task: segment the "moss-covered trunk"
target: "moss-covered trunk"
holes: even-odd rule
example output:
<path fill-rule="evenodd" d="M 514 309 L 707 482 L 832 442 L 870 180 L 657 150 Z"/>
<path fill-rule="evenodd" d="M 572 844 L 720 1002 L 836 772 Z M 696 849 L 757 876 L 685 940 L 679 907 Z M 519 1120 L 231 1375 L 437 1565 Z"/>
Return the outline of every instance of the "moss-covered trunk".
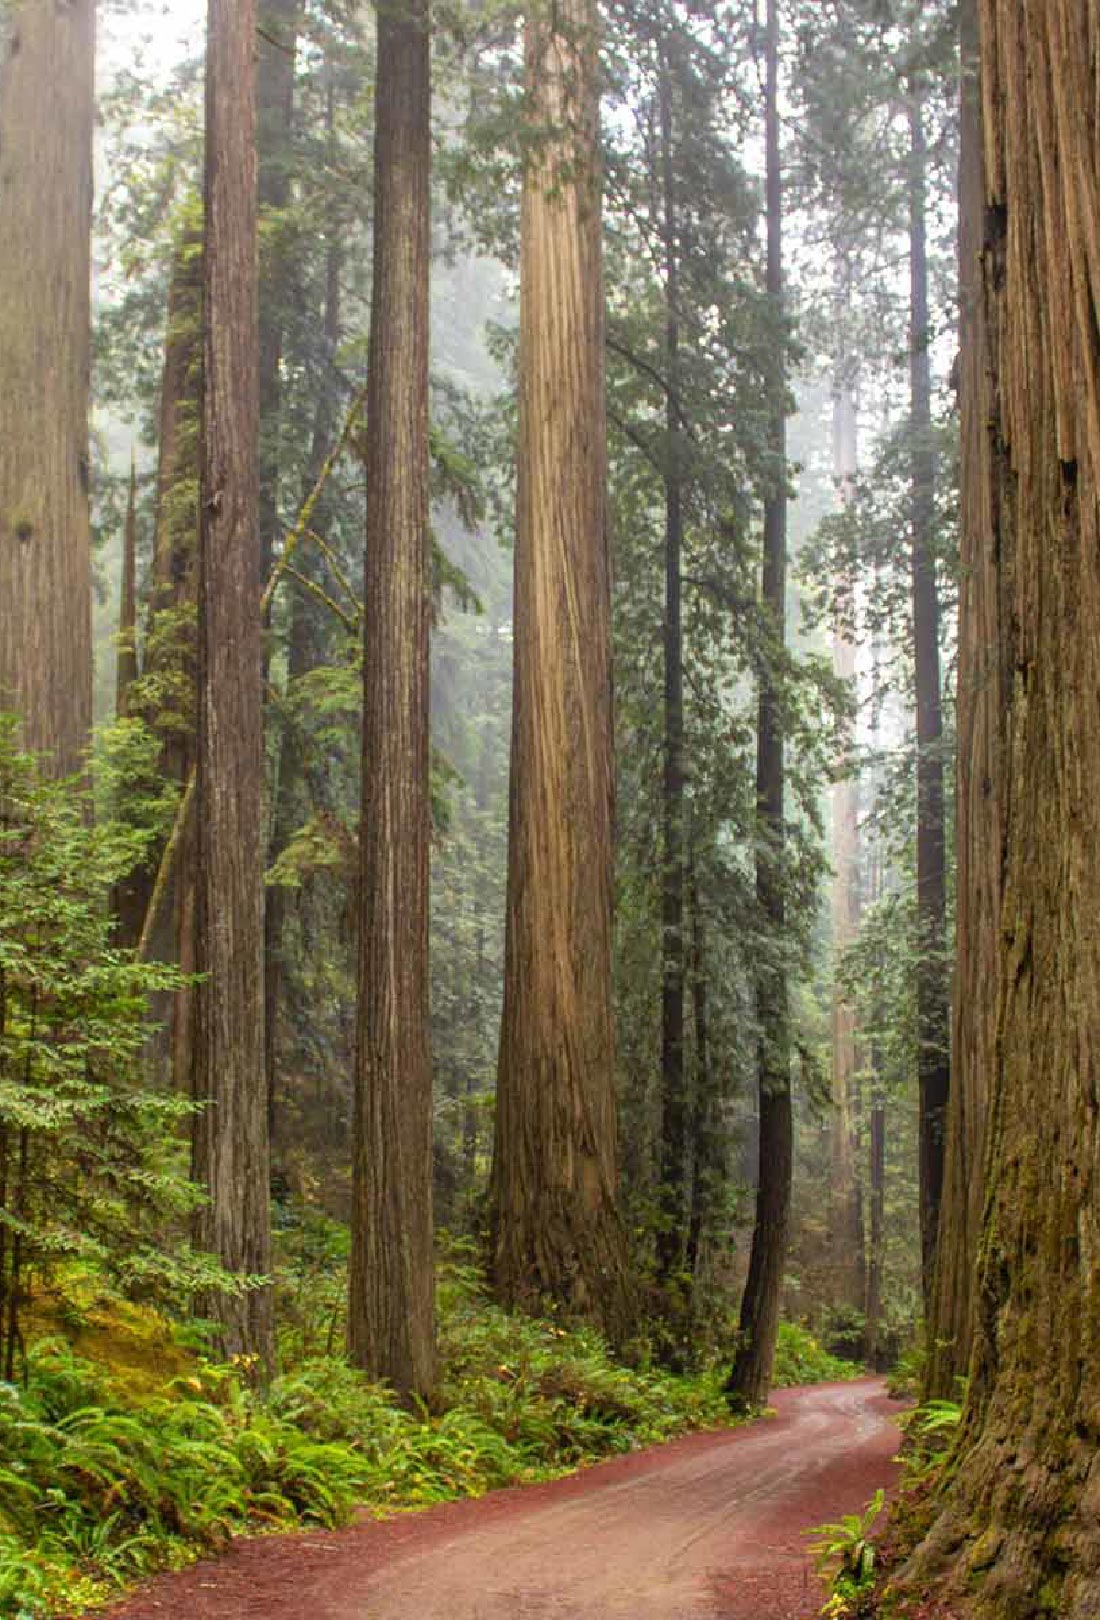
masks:
<path fill-rule="evenodd" d="M 985 165 L 982 245 L 995 502 L 991 516 L 997 587 L 1001 601 L 999 720 L 1005 744 L 993 768 L 1003 816 L 1001 941 L 996 980 L 997 1030 L 986 1059 L 990 1106 L 987 1192 L 981 1241 L 970 1393 L 958 1459 L 937 1520 L 910 1573 L 921 1580 L 938 1569 L 973 1593 L 977 1614 L 1002 1620 L 1048 1613 L 1075 1620 L 1100 1614 L 1100 1040 L 1100 634 L 1100 10 L 1089 0 L 981 0 L 981 84 Z M 972 789 L 975 753 L 967 748 L 960 762 Z M 970 390 L 966 431 L 978 431 Z M 986 1009 L 972 1002 L 969 1016 L 984 1019 Z"/>

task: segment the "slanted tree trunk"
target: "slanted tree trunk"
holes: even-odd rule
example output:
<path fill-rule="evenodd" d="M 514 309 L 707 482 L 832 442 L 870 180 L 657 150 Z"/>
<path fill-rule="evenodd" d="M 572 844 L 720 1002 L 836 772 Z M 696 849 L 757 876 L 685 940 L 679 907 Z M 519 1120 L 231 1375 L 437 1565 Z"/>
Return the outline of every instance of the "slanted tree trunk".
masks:
<path fill-rule="evenodd" d="M 1100 1267 L 1097 1263 L 1097 1187 L 1100 1176 L 1100 1111 L 1097 1107 L 1097 1030 L 1100 1023 L 1100 637 L 1100 379 L 1097 199 L 1100 194 L 1100 14 L 1090 0 L 1031 0 L 1016 6 L 983 1 L 980 15 L 984 177 L 980 225 L 986 324 L 972 335 L 990 379 L 989 414 L 973 421 L 981 391 L 966 387 L 964 437 L 987 432 L 993 483 L 991 551 L 999 613 L 996 718 L 1002 746 L 990 755 L 1001 818 L 1000 944 L 994 984 L 960 1010 L 964 1041 L 985 1056 L 989 1138 L 969 1391 L 957 1455 L 933 1528 L 910 1571 L 922 1588 L 937 1571 L 967 1593 L 968 1607 L 980 1620 L 1043 1614 L 1089 1620 L 1100 1612 Z M 961 752 L 964 800 L 981 791 L 987 761 L 970 745 Z M 987 849 L 967 865 L 968 905 L 986 880 Z M 995 1039 L 984 1036 L 989 1001 L 997 1006 Z"/>
<path fill-rule="evenodd" d="M 788 989 L 782 955 L 785 918 L 783 879 L 785 835 L 784 808 L 784 747 L 779 664 L 785 642 L 786 545 L 786 487 L 785 366 L 778 348 L 770 399 L 769 436 L 774 481 L 764 513 L 762 603 L 771 647 L 764 654 L 760 676 L 757 764 L 756 892 L 761 921 L 769 936 L 769 948 L 757 970 L 759 1133 L 758 1181 L 749 1269 L 740 1311 L 739 1346 L 726 1387 L 735 1408 L 762 1405 L 768 1394 L 778 1331 L 783 1271 L 787 1254 L 793 1158 Z M 766 111 L 767 290 L 778 312 L 783 307 L 782 190 L 778 103 L 779 51 L 778 0 L 768 0 L 766 46 Z"/>
<path fill-rule="evenodd" d="M 373 289 L 368 382 L 366 601 L 362 798 L 358 1048 L 354 1111 L 352 1250 L 350 1271 L 349 1346 L 353 1361 L 374 1377 L 387 1379 L 403 1395 L 429 1396 L 435 1381 L 432 1197 L 433 1135 L 428 966 L 430 802 L 429 713 L 429 452 L 428 377 L 431 122 L 428 0 L 413 0 L 408 10 L 379 6 L 376 98 Z"/>
<path fill-rule="evenodd" d="M 685 943 L 684 938 L 684 745 L 682 595 L 683 508 L 681 433 L 679 414 L 679 251 L 674 153 L 671 69 L 666 55 L 661 64 L 659 90 L 660 146 L 665 282 L 666 449 L 665 506 L 664 739 L 662 914 L 662 1024 L 661 1069 L 662 1103 L 660 1212 L 656 1249 L 658 1278 L 667 1284 L 683 1263 L 687 1221 L 687 1151 L 688 1101 L 685 1082 L 684 1036 Z"/>
<path fill-rule="evenodd" d="M 944 1137 L 950 1075 L 946 957 L 946 887 L 944 790 L 939 645 L 939 607 L 935 562 L 935 455 L 932 434 L 926 214 L 927 161 L 921 73 L 914 72 L 910 86 L 909 111 L 911 145 L 909 187 L 910 239 L 910 412 L 911 552 L 917 751 L 917 1007 L 919 1103 L 919 1169 L 922 1278 L 926 1309 L 930 1300 L 937 1230 L 943 1185 Z"/>
<path fill-rule="evenodd" d="M 0 17 L 0 376 L 0 707 L 22 715 L 22 740 L 52 774 L 67 775 L 80 770 L 92 724 L 92 651 L 89 486 L 90 258 L 95 0 L 72 0 L 63 6 L 39 0 L 13 0 Z"/>
<path fill-rule="evenodd" d="M 254 1276 L 271 1272 L 268 1139 L 264 1071 L 262 972 L 263 922 L 262 804 L 263 769 L 259 552 L 256 540 L 258 502 L 257 232 L 254 74 L 255 0 L 209 0 L 207 38 L 203 384 L 198 592 L 198 700 L 195 919 L 196 965 L 203 977 L 195 994 L 193 1093 L 204 1106 L 195 1119 L 193 1171 L 210 1196 L 197 1221 L 199 1241 L 231 1272 Z M 274 1356 L 272 1290 L 261 1286 L 236 1297 L 218 1293 L 205 1305 L 217 1324 L 220 1353 L 257 1357 L 261 1372 L 269 1370 Z"/>
<path fill-rule="evenodd" d="M 531 144 L 524 176 L 521 221 L 520 438 L 515 583 L 515 645 L 505 977 L 491 1197 L 493 1275 L 498 1295 L 507 1306 L 554 1306 L 599 1322 L 614 1339 L 624 1333 L 630 1312 L 624 1234 L 617 1214 L 615 1065 L 611 976 L 613 779 L 600 190 L 598 175 L 597 15 L 591 0 L 565 0 L 552 11 L 536 5 L 527 18 L 526 68 L 531 122 L 543 137 Z"/>
<path fill-rule="evenodd" d="M 116 718 L 121 721 L 129 716 L 133 686 L 138 676 L 136 633 L 137 467 L 132 459 L 127 509 L 123 537 L 119 616 L 116 657 Z M 112 887 L 111 908 L 116 921 L 116 939 L 123 946 L 133 946 L 139 937 L 145 908 L 143 873 L 125 875 Z"/>
<path fill-rule="evenodd" d="M 859 1141 L 859 1071 L 855 1009 L 834 977 L 831 1024 L 833 1112 L 830 1129 L 830 1292 L 832 1305 L 862 1311 L 866 1286 L 862 1197 L 857 1165 Z M 832 795 L 833 886 L 832 893 L 832 944 L 835 968 L 858 937 L 860 907 L 859 788 L 854 757 L 854 723 L 847 730 L 845 772 L 834 784 Z M 858 467 L 856 398 L 852 356 L 840 354 L 834 388 L 834 476 L 842 505 L 849 504 Z M 833 672 L 856 699 L 856 646 L 846 613 L 839 613 L 833 636 Z M 841 274 L 845 304 L 850 270 L 842 259 Z"/>
<path fill-rule="evenodd" d="M 989 993 L 1000 973 L 1003 717 L 1001 712 L 1003 603 L 998 596 L 995 525 L 997 498 L 986 324 L 982 282 L 983 161 L 977 66 L 977 10 L 973 0 L 966 0 L 961 11 L 962 61 L 959 258 L 960 286 L 960 408 L 962 421 L 957 723 L 959 764 L 956 805 L 956 955 L 952 1034 L 952 1074 L 946 1138 L 945 1180 L 928 1340 L 927 1395 L 950 1398 L 969 1363 L 975 1304 L 975 1270 L 984 1199 L 984 1150 L 988 1084 L 996 1036 L 996 1002 Z"/>

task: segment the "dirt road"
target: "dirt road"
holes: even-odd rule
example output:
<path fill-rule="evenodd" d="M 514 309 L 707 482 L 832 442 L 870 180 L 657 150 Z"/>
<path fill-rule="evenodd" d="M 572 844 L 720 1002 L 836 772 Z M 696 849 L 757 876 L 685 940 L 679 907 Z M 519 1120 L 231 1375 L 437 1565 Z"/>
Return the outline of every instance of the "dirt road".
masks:
<path fill-rule="evenodd" d="M 112 1614 L 118 1620 L 398 1620 L 810 1620 L 823 1601 L 806 1552 L 805 1528 L 862 1508 L 878 1486 L 893 1482 L 897 1411 L 877 1379 L 777 1393 L 777 1417 L 728 1433 L 698 1435 L 604 1464 L 555 1484 L 512 1490 L 330 1535 L 310 1534 L 239 1543 L 227 1557 L 157 1581 Z"/>

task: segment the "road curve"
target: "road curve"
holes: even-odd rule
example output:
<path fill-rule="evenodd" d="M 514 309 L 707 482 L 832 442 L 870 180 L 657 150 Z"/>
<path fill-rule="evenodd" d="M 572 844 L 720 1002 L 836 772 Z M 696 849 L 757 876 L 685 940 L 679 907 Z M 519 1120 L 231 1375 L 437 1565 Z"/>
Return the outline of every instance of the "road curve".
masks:
<path fill-rule="evenodd" d="M 778 1392 L 775 1416 L 730 1432 L 697 1435 L 603 1464 L 551 1485 L 514 1489 L 382 1523 L 369 1522 L 330 1536 L 302 1535 L 239 1543 L 228 1557 L 155 1582 L 115 1612 L 116 1620 L 162 1620 L 175 1614 L 192 1620 L 450 1620 L 810 1620 L 823 1600 L 806 1553 L 805 1528 L 862 1508 L 877 1487 L 893 1483 L 897 1411 L 879 1380 Z"/>

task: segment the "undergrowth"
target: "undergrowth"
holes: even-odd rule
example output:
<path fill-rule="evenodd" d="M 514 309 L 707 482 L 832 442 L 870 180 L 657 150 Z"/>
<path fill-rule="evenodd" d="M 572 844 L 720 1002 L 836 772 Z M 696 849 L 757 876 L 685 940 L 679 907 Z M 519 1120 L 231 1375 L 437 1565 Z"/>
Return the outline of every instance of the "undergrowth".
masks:
<path fill-rule="evenodd" d="M 22 1620 L 95 1608 L 124 1585 L 158 1569 L 180 1566 L 240 1533 L 346 1522 L 358 1506 L 382 1514 L 544 1478 L 690 1430 L 730 1421 L 721 1390 L 723 1367 L 688 1378 L 616 1364 L 597 1334 L 548 1322 L 506 1316 L 487 1296 L 467 1253 L 454 1249 L 441 1265 L 438 1294 L 441 1384 L 433 1411 L 408 1412 L 332 1353 L 342 1343 L 341 1230 L 327 1225 L 294 1234 L 293 1260 L 281 1278 L 283 1374 L 261 1395 L 234 1368 L 207 1364 L 181 1341 L 161 1364 L 175 1375 L 159 1384 L 131 1343 L 111 1353 L 100 1326 L 94 1361 L 76 1353 L 68 1339 L 56 1334 L 31 1346 L 25 1384 L 0 1384 L 0 1613 Z M 837 1370 L 803 1330 L 784 1328 L 778 1370 L 784 1382 L 836 1376 Z M 159 1317 L 151 1334 L 132 1307 L 119 1321 L 121 1340 L 145 1330 L 151 1359 L 161 1357 L 165 1343 Z"/>
<path fill-rule="evenodd" d="M 774 1387 L 790 1387 L 814 1383 L 847 1381 L 863 1376 L 866 1369 L 850 1360 L 830 1354 L 805 1327 L 794 1323 L 780 1323 L 773 1373 Z"/>

